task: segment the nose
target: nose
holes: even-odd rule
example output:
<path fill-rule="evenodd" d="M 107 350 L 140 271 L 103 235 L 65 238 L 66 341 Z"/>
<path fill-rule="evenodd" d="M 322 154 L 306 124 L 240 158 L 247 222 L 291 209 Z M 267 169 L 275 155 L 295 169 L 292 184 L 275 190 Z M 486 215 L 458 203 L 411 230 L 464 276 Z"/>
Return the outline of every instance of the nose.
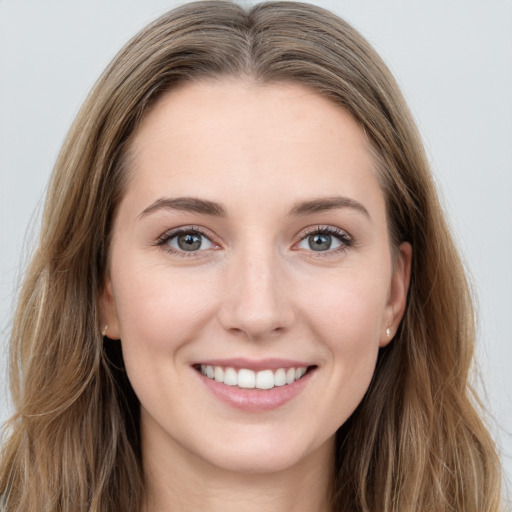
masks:
<path fill-rule="evenodd" d="M 283 265 L 279 263 L 279 258 L 270 248 L 266 250 L 248 251 L 238 257 L 230 263 L 223 293 L 224 299 L 219 313 L 220 321 L 224 328 L 232 333 L 243 336 L 251 340 L 259 340 L 285 332 L 291 327 L 295 319 L 294 309 L 291 300 L 291 291 L 284 272 Z"/>

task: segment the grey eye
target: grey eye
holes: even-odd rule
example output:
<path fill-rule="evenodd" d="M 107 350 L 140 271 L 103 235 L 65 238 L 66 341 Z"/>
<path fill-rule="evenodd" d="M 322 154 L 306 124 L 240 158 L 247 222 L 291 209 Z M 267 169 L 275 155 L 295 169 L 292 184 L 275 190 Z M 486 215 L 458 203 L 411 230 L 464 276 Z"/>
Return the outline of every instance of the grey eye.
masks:
<path fill-rule="evenodd" d="M 177 237 L 177 241 L 179 248 L 185 251 L 194 251 L 200 249 L 202 241 L 200 235 L 194 234 L 182 234 Z"/>
<path fill-rule="evenodd" d="M 183 232 L 171 237 L 167 242 L 170 247 L 178 251 L 191 252 L 208 249 L 213 247 L 213 244 L 207 237 L 200 233 L 194 232 Z"/>
<path fill-rule="evenodd" d="M 342 237 L 347 236 L 342 232 L 339 234 L 331 234 L 327 232 L 318 231 L 305 236 L 299 243 L 297 248 L 319 252 L 325 252 L 333 250 L 349 244 L 348 239 L 346 242 Z"/>
<path fill-rule="evenodd" d="M 316 233 L 318 234 L 308 235 L 308 242 L 309 248 L 315 251 L 321 251 L 330 250 L 332 243 L 332 236 L 320 233 Z"/>

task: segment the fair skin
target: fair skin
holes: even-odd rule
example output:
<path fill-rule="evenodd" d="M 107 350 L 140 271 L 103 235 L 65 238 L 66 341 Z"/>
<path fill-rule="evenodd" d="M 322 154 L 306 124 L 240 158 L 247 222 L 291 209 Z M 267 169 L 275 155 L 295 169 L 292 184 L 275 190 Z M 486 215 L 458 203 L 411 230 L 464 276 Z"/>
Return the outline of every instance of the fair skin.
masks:
<path fill-rule="evenodd" d="M 148 511 L 330 511 L 328 495 L 331 484 L 335 433 L 359 404 L 370 383 L 379 349 L 391 341 L 404 311 L 411 258 L 410 245 L 390 248 L 384 198 L 365 134 L 347 112 L 298 84 L 257 85 L 248 81 L 225 79 L 185 85 L 163 96 L 143 120 L 132 143 L 128 184 L 114 221 L 108 280 L 100 302 L 109 337 L 121 339 L 128 377 L 140 401 L 143 460 L 148 490 Z M 221 382 L 230 367 L 241 380 L 240 370 L 272 376 L 270 389 L 251 389 Z M 281 381 L 293 366 L 297 380 Z M 218 374 L 208 376 L 208 364 Z"/>

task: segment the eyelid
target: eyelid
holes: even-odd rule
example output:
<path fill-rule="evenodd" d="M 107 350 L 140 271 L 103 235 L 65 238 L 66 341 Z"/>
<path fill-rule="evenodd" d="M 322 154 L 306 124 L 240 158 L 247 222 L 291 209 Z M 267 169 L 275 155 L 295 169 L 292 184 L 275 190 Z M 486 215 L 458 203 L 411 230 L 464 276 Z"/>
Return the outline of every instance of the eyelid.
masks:
<path fill-rule="evenodd" d="M 197 233 L 209 238 L 209 237 L 204 231 L 201 227 L 196 226 L 192 225 L 187 225 L 185 226 L 181 226 L 167 230 L 159 236 L 156 240 L 156 244 L 164 243 L 171 238 L 177 235 L 184 233 Z"/>
<path fill-rule="evenodd" d="M 319 233 L 322 234 L 326 234 L 335 237 L 340 242 L 340 246 L 336 248 L 323 251 L 317 251 L 302 249 L 294 249 L 297 250 L 303 250 L 306 252 L 311 253 L 315 257 L 323 257 L 344 252 L 348 249 L 354 246 L 355 242 L 353 237 L 345 230 L 331 225 L 316 225 L 305 229 L 299 236 L 300 236 L 299 240 L 293 245 L 295 247 L 309 236 Z"/>
<path fill-rule="evenodd" d="M 322 257 L 344 252 L 355 245 L 354 238 L 346 230 L 330 225 L 316 225 L 305 228 L 300 234 L 298 241 L 294 243 L 292 250 L 303 250 L 315 257 Z M 162 247 L 166 245 L 169 240 L 183 233 L 195 233 L 204 237 L 216 246 L 213 250 L 219 249 L 221 245 L 209 231 L 200 226 L 190 225 L 186 225 L 167 230 L 156 239 L 155 245 Z M 318 233 L 327 234 L 334 237 L 340 242 L 340 246 L 335 248 L 324 251 L 316 251 L 297 248 L 297 245 L 309 236 Z M 178 250 L 168 245 L 164 248 L 168 252 L 186 257 L 196 257 L 200 256 L 207 251 L 212 250 L 212 248 L 190 251 Z"/>
<path fill-rule="evenodd" d="M 187 225 L 170 229 L 166 231 L 157 238 L 155 245 L 163 248 L 166 252 L 185 257 L 199 257 L 205 252 L 212 249 L 212 248 L 198 250 L 196 251 L 185 251 L 174 248 L 169 245 L 166 245 L 170 240 L 182 234 L 189 233 L 200 235 L 210 241 L 215 246 L 214 250 L 220 246 L 220 245 L 211 234 L 207 233 L 205 229 L 199 226 L 191 225 Z"/>

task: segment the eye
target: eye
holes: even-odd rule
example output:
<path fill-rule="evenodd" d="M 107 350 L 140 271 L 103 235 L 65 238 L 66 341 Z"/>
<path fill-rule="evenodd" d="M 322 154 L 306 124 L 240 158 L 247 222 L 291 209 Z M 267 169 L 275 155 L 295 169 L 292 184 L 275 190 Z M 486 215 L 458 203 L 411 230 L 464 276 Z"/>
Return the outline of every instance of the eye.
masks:
<path fill-rule="evenodd" d="M 353 245 L 353 240 L 346 232 L 338 228 L 328 226 L 326 227 L 318 227 L 306 234 L 301 240 L 297 246 L 297 248 L 319 252 L 336 252 L 340 250 L 344 250 Z"/>
<path fill-rule="evenodd" d="M 192 253 L 214 248 L 216 245 L 203 233 L 198 228 L 190 229 L 183 229 L 175 230 L 165 233 L 158 241 L 158 245 L 164 246 L 164 248 L 170 252 L 177 253 Z"/>

